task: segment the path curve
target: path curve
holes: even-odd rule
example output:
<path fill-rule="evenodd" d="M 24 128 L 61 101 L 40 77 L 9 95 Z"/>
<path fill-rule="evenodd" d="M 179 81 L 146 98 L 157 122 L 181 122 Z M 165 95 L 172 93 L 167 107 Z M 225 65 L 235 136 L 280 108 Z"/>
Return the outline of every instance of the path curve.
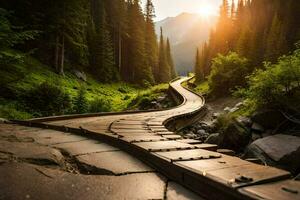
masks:
<path fill-rule="evenodd" d="M 225 155 L 215 152 L 216 145 L 202 144 L 195 140 L 187 140 L 173 133 L 166 128 L 167 123 L 175 118 L 184 117 L 188 118 L 194 114 L 200 112 L 205 103 L 204 98 L 184 88 L 181 84 L 190 78 L 181 78 L 170 83 L 171 92 L 177 100 L 181 99 L 182 103 L 175 108 L 157 111 L 143 112 L 133 112 L 98 115 L 71 116 L 48 118 L 26 121 L 17 121 L 24 125 L 34 126 L 79 134 L 95 138 L 115 146 L 133 155 L 157 170 L 171 180 L 176 182 L 197 193 L 207 199 L 300 199 L 300 185 L 299 181 L 292 180 L 289 172 L 275 168 L 256 164 L 245 161 L 235 157 Z"/>

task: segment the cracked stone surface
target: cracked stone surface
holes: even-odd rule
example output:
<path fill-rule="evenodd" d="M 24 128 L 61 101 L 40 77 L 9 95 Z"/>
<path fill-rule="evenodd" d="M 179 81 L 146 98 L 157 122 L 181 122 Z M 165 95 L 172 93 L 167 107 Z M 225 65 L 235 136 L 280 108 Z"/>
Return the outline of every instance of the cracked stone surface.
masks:
<path fill-rule="evenodd" d="M 28 159 L 32 161 L 38 161 L 46 163 L 51 164 L 63 165 L 64 160 L 64 156 L 61 153 L 61 152 L 55 149 L 49 147 L 43 146 L 33 143 L 24 143 L 16 142 L 0 141 L 0 152 L 2 152 L 2 155 L 7 154 L 12 155 L 9 157 L 15 157 L 16 159 L 20 158 L 21 159 Z M 0 158 L 4 159 L 3 158 L 0 154 Z"/>
<path fill-rule="evenodd" d="M 0 124 L 0 199 L 21 199 L 47 199 L 61 199 L 65 200 L 74 199 L 127 199 L 131 200 L 140 199 L 194 199 L 194 194 L 174 183 L 169 183 L 168 190 L 166 187 L 167 180 L 152 169 L 137 159 L 118 149 L 109 145 L 93 140 L 67 133 L 51 130 L 21 126 L 13 124 Z"/>
<path fill-rule="evenodd" d="M 114 151 L 119 150 L 116 148 L 111 146 L 104 143 L 100 143 L 94 140 L 85 140 L 83 141 L 75 142 L 58 144 L 54 145 L 53 146 L 57 148 L 62 149 L 70 154 L 70 155 L 75 156 L 85 154 L 96 153 L 101 152 Z"/>
<path fill-rule="evenodd" d="M 12 199 L 16 200 L 31 199 L 38 200 L 42 199 L 46 200 L 59 199 L 71 200 L 76 199 L 80 200 L 84 199 L 94 200 L 103 199 L 111 200 L 120 199 L 163 199 L 165 182 L 164 178 L 154 173 L 135 174 L 120 176 L 92 176 L 76 175 L 57 170 L 49 169 L 44 167 L 27 164 L 13 163 L 7 163 L 0 166 L 0 182 L 1 190 L 0 199 Z"/>
<path fill-rule="evenodd" d="M 120 174 L 137 173 L 154 171 L 154 170 L 135 158 L 124 152 L 120 151 L 114 151 L 116 152 L 112 152 L 94 153 L 92 154 L 79 156 L 77 157 L 78 161 L 87 165 L 100 169 L 105 169 L 110 171 L 115 174 Z"/>
<path fill-rule="evenodd" d="M 167 200 L 204 200 L 203 198 L 192 192 L 186 189 L 180 185 L 174 182 L 169 182 L 168 184 L 166 196 L 167 198 Z"/>
<path fill-rule="evenodd" d="M 64 133 L 62 132 L 50 130 L 42 130 L 40 131 L 35 133 L 35 134 L 33 137 L 36 142 L 42 144 L 47 145 L 51 145 L 65 143 L 76 142 L 80 141 L 87 140 L 87 138 L 71 134 Z"/>

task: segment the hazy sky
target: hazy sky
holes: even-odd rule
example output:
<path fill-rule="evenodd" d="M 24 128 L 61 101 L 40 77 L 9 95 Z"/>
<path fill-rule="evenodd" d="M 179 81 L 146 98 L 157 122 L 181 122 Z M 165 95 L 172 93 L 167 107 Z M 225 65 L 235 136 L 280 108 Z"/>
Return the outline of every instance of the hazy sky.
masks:
<path fill-rule="evenodd" d="M 153 3 L 155 7 L 156 15 L 155 21 L 158 21 L 163 19 L 167 17 L 171 17 L 176 16 L 182 12 L 197 13 L 203 12 L 203 8 L 209 8 L 210 12 L 214 12 L 212 13 L 217 14 L 220 6 L 222 2 L 222 0 L 153 0 Z M 147 0 L 142 0 L 142 4 L 143 8 L 146 1 Z"/>

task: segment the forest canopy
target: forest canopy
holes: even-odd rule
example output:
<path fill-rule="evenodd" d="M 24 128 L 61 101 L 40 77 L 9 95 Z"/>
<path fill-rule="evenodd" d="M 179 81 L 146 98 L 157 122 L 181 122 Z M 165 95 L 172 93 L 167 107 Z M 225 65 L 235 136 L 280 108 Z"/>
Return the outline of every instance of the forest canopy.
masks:
<path fill-rule="evenodd" d="M 75 69 L 83 71 L 94 75 L 95 78 L 102 82 L 115 82 L 121 80 L 132 83 L 136 83 L 140 85 L 147 86 L 157 83 L 170 81 L 175 75 L 173 63 L 170 52 L 170 44 L 161 35 L 162 41 L 159 48 L 158 39 L 155 33 L 153 19 L 155 15 L 154 7 L 152 1 L 148 0 L 143 13 L 139 0 L 68 0 L 62 1 L 28 0 L 28 1 L 16 0 L 6 1 L 1 3 L 1 26 L 6 27 L 1 32 L 1 41 L 6 41 L 10 43 L 0 47 L 3 48 L 13 48 L 21 52 L 30 52 L 43 63 L 53 67 L 56 72 L 64 76 L 65 70 Z M 164 71 L 165 77 L 160 77 L 160 71 Z M 8 33 L 11 38 L 4 38 Z M 160 49 L 164 49 L 162 53 Z"/>

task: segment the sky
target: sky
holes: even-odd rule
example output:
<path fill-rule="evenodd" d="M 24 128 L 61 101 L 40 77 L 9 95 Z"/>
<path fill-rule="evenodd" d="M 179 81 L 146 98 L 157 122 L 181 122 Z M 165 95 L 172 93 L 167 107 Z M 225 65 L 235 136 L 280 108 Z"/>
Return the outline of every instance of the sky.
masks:
<path fill-rule="evenodd" d="M 153 0 L 153 3 L 155 7 L 155 12 L 156 16 L 155 21 L 159 21 L 168 17 L 173 17 L 178 15 L 184 12 L 192 13 L 196 13 L 206 15 L 218 15 L 219 8 L 222 4 L 222 0 Z M 145 2 L 148 0 L 141 0 L 143 8 L 144 8 Z"/>

